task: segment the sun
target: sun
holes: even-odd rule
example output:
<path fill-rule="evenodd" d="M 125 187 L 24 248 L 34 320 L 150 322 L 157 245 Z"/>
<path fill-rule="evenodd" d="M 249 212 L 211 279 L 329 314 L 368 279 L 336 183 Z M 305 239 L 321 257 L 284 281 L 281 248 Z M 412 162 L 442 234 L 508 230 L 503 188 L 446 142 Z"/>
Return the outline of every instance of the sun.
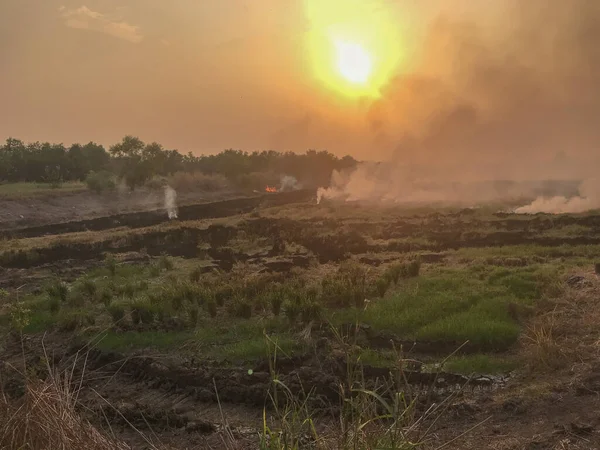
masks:
<path fill-rule="evenodd" d="M 403 54 L 403 42 L 400 31 L 403 23 L 394 12 L 387 0 L 304 0 L 305 14 L 309 27 L 305 35 L 306 53 L 306 66 L 312 68 L 312 78 L 319 83 L 314 87 L 325 88 L 349 98 L 379 98 L 383 93 L 385 87 L 399 70 Z"/>
<path fill-rule="evenodd" d="M 349 82 L 355 84 L 363 85 L 368 82 L 373 70 L 373 63 L 370 54 L 359 44 L 352 42 L 337 40 L 335 44 L 337 56 L 336 64 L 340 75 Z"/>

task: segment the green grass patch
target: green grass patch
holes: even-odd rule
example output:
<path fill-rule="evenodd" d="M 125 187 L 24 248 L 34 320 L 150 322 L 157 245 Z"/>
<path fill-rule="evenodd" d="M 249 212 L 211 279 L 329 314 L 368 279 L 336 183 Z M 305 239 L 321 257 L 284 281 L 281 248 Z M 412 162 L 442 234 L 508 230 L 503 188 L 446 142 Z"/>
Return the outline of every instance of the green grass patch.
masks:
<path fill-rule="evenodd" d="M 98 349 L 109 351 L 118 351 L 151 348 L 161 350 L 172 348 L 179 348 L 194 337 L 193 331 L 132 331 L 122 332 L 108 331 L 97 344 Z"/>
<path fill-rule="evenodd" d="M 85 184 L 81 182 L 67 182 L 63 183 L 59 186 L 55 187 L 48 183 L 20 182 L 15 183 L 10 183 L 0 184 L 0 197 L 9 198 L 14 197 L 16 198 L 29 197 L 54 193 L 67 193 L 80 191 L 84 191 L 86 188 Z"/>
<path fill-rule="evenodd" d="M 521 245 L 494 247 L 468 248 L 462 248 L 451 252 L 458 257 L 471 258 L 504 257 L 529 257 L 534 256 L 548 258 L 573 257 L 600 257 L 600 245 L 573 245 L 565 244 L 560 246 L 550 247 L 539 245 Z"/>
<path fill-rule="evenodd" d="M 475 355 L 457 356 L 449 358 L 445 363 L 443 369 L 448 372 L 470 375 L 474 373 L 479 374 L 488 374 L 492 375 L 506 373 L 510 372 L 518 367 L 517 361 L 511 358 L 482 354 L 473 354 Z"/>
<path fill-rule="evenodd" d="M 366 348 L 361 350 L 358 361 L 360 364 L 378 367 L 391 367 L 395 365 L 397 361 L 397 355 L 394 351 L 390 350 L 378 350 Z"/>
<path fill-rule="evenodd" d="M 280 357 L 283 354 L 290 356 L 303 348 L 298 341 L 290 336 L 271 336 L 273 343 L 269 342 L 264 335 L 246 340 L 230 343 L 217 348 L 213 348 L 205 354 L 208 358 L 219 360 L 228 360 L 234 362 L 238 362 L 254 360 L 269 357 L 269 349 L 273 350 L 274 342 L 277 346 L 277 352 Z"/>
<path fill-rule="evenodd" d="M 331 321 L 336 325 L 358 321 L 368 324 L 376 330 L 391 332 L 401 338 L 462 343 L 468 341 L 484 350 L 505 350 L 517 341 L 521 327 L 509 313 L 509 303 L 531 305 L 543 296 L 544 289 L 557 275 L 556 270 L 543 264 L 524 268 L 514 268 L 478 267 L 476 271 L 466 268 L 436 268 L 417 279 L 405 280 L 396 294 L 373 302 L 364 310 L 352 309 L 330 312 Z"/>

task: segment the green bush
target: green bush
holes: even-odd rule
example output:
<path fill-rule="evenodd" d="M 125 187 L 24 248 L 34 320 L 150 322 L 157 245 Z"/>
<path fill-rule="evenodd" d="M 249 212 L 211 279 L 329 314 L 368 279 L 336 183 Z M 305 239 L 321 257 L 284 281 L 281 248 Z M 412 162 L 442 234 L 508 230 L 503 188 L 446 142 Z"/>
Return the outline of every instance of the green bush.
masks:
<path fill-rule="evenodd" d="M 244 298 L 238 298 L 234 300 L 231 308 L 231 312 L 235 317 L 239 317 L 247 319 L 250 319 L 252 315 L 252 306 L 250 302 Z"/>
<path fill-rule="evenodd" d="M 61 306 L 61 302 L 60 298 L 54 296 L 50 296 L 48 302 L 48 307 L 51 313 L 56 313 L 60 310 Z"/>
<path fill-rule="evenodd" d="M 125 316 L 125 309 L 124 305 L 116 303 L 112 303 L 106 307 L 107 310 L 111 317 L 114 323 L 116 324 L 122 321 Z"/>
<path fill-rule="evenodd" d="M 174 269 L 174 265 L 173 261 L 169 256 L 165 255 L 164 255 L 160 257 L 158 261 L 158 265 L 159 269 L 163 269 L 167 271 L 170 271 Z"/>
<path fill-rule="evenodd" d="M 216 317 L 217 313 L 217 304 L 215 300 L 211 300 L 206 303 L 206 307 L 207 311 L 212 318 Z"/>
<path fill-rule="evenodd" d="M 79 290 L 72 290 L 71 292 L 70 290 L 68 297 L 67 302 L 71 307 L 78 308 L 83 307 L 85 304 L 86 299 L 83 293 Z"/>
<path fill-rule="evenodd" d="M 421 264 L 420 260 L 414 260 L 409 263 L 408 264 L 406 268 L 406 273 L 408 277 L 416 277 L 419 275 L 420 271 Z"/>
<path fill-rule="evenodd" d="M 107 306 L 111 304 L 113 296 L 112 292 L 108 289 L 101 289 L 96 292 L 95 298 L 97 302 L 100 302 Z"/>
<path fill-rule="evenodd" d="M 218 306 L 223 306 L 226 300 L 231 299 L 234 294 L 234 290 L 232 286 L 228 284 L 224 284 L 218 288 L 215 292 L 215 300 Z"/>
<path fill-rule="evenodd" d="M 195 327 L 198 321 L 199 314 L 199 310 L 197 306 L 193 305 L 195 306 L 190 306 L 187 310 L 188 317 L 190 324 L 190 326 Z"/>
<path fill-rule="evenodd" d="M 160 267 L 158 263 L 154 263 L 149 265 L 149 274 L 152 278 L 156 278 L 160 276 L 160 271 L 161 271 Z"/>
<path fill-rule="evenodd" d="M 199 282 L 202 276 L 203 272 L 202 268 L 198 267 L 195 267 L 190 273 L 189 277 L 190 281 L 195 283 Z"/>
<path fill-rule="evenodd" d="M 67 299 L 69 291 L 67 284 L 59 280 L 54 280 L 46 289 L 47 294 L 51 298 L 56 298 L 63 302 L 65 302 Z"/>
<path fill-rule="evenodd" d="M 95 282 L 93 280 L 89 279 L 84 279 L 82 282 L 81 286 L 83 291 L 91 297 L 94 297 L 97 291 L 97 286 Z"/>
<path fill-rule="evenodd" d="M 281 309 L 285 299 L 285 293 L 281 290 L 276 290 L 269 295 L 269 299 L 271 311 L 275 317 L 279 316 Z"/>
<path fill-rule="evenodd" d="M 416 259 L 407 263 L 397 263 L 393 264 L 385 271 L 384 276 L 396 285 L 401 278 L 406 278 L 417 277 L 419 274 L 421 265 L 420 260 Z"/>
<path fill-rule="evenodd" d="M 131 303 L 130 308 L 130 312 L 132 323 L 135 324 L 141 323 L 146 324 L 151 324 L 154 320 L 155 314 L 155 310 L 150 302 L 146 299 L 137 299 Z"/>
<path fill-rule="evenodd" d="M 297 298 L 289 298 L 284 305 L 284 312 L 290 323 L 294 324 L 297 320 L 301 310 L 301 306 L 299 303 Z"/>
<path fill-rule="evenodd" d="M 101 193 L 107 191 L 114 190 L 116 186 L 115 180 L 113 174 L 107 171 L 100 171 L 96 172 L 92 171 L 87 176 L 85 181 L 88 188 L 89 189 L 97 193 Z"/>
<path fill-rule="evenodd" d="M 383 297 L 387 291 L 389 287 L 390 283 L 390 279 L 386 276 L 382 276 L 376 280 L 376 290 L 379 297 Z"/>
<path fill-rule="evenodd" d="M 113 255 L 109 255 L 106 259 L 106 267 L 110 274 L 113 278 L 116 274 L 117 268 L 117 263 L 115 258 Z"/>
<path fill-rule="evenodd" d="M 75 331 L 79 328 L 86 325 L 90 326 L 95 324 L 95 318 L 93 314 L 86 313 L 82 311 L 76 310 L 72 310 L 68 311 L 61 311 L 58 316 L 57 321 L 57 327 L 59 331 L 66 332 L 71 332 Z"/>
<path fill-rule="evenodd" d="M 321 317 L 321 313 L 322 309 L 321 304 L 316 300 L 307 298 L 299 304 L 299 309 L 301 321 L 305 324 L 313 320 L 317 320 Z"/>
<path fill-rule="evenodd" d="M 170 300 L 172 309 L 177 312 L 182 310 L 185 298 L 178 292 L 174 290 L 170 292 Z"/>

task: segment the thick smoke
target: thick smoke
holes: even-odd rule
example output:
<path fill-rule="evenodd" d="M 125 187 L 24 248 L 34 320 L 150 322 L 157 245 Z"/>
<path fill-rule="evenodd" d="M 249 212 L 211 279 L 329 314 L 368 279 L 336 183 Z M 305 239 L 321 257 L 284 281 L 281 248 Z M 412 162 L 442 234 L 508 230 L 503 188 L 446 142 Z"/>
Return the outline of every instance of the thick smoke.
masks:
<path fill-rule="evenodd" d="M 164 187 L 164 195 L 165 193 L 164 202 L 164 206 L 167 212 L 169 219 L 176 219 L 178 216 L 178 211 L 176 202 L 177 194 L 175 190 L 168 185 Z"/>
<path fill-rule="evenodd" d="M 530 204 L 516 209 L 515 213 L 539 213 L 539 212 L 560 214 L 561 213 L 578 213 L 595 209 L 600 209 L 600 180 L 596 179 L 584 180 L 579 189 L 579 195 L 571 197 L 560 196 L 544 197 L 539 197 Z"/>
<path fill-rule="evenodd" d="M 368 105 L 367 115 L 374 142 L 382 146 L 391 145 L 394 150 L 386 156 L 378 155 L 384 164 L 364 164 L 351 173 L 333 174 L 330 189 L 320 189 L 319 198 L 327 198 L 474 203 L 498 199 L 535 197 L 536 185 L 544 180 L 583 180 L 593 177 L 600 160 L 600 128 L 596 125 L 600 117 L 600 25 L 600 3 L 595 0 L 575 0 L 568 2 L 533 0 L 527 2 L 505 1 L 506 16 L 485 27 L 441 17 L 430 26 L 418 61 L 413 68 L 402 73 L 385 88 L 380 100 Z M 596 196 L 586 192 L 578 200 L 565 198 L 562 205 L 548 210 L 569 210 L 593 207 Z M 519 183 L 497 184 L 496 180 L 511 180 Z M 540 199 L 535 202 L 537 208 L 548 201 Z"/>

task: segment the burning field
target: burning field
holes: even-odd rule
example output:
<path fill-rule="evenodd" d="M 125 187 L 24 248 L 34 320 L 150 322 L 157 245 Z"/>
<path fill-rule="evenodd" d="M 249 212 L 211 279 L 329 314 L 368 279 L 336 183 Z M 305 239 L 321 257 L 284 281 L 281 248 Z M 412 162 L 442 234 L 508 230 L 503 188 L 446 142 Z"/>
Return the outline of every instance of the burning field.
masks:
<path fill-rule="evenodd" d="M 48 373 L 69 373 L 81 418 L 100 430 L 110 430 L 134 448 L 147 444 L 191 448 L 345 448 L 351 443 L 369 446 L 389 437 L 390 425 L 408 441 L 420 440 L 419 448 L 502 448 L 596 448 L 598 332 L 595 304 L 600 285 L 593 264 L 600 260 L 600 216 L 588 213 L 565 215 L 523 215 L 483 206 L 476 208 L 379 205 L 324 199 L 318 204 L 314 190 L 285 191 L 267 186 L 262 196 L 179 208 L 170 221 L 163 213 L 131 213 L 116 217 L 3 231 L 0 280 L 3 297 L 0 318 L 4 334 L 1 371 L 5 402 L 40 393 L 24 382 L 49 383 Z M 345 432 L 369 420 L 373 428 L 351 437 Z M 553 422 L 545 422 L 538 414 L 551 410 Z M 378 419 L 375 410 L 393 408 Z M 393 407 L 404 411 L 402 417 L 395 415 Z M 359 409 L 351 414 L 348 405 Z"/>

